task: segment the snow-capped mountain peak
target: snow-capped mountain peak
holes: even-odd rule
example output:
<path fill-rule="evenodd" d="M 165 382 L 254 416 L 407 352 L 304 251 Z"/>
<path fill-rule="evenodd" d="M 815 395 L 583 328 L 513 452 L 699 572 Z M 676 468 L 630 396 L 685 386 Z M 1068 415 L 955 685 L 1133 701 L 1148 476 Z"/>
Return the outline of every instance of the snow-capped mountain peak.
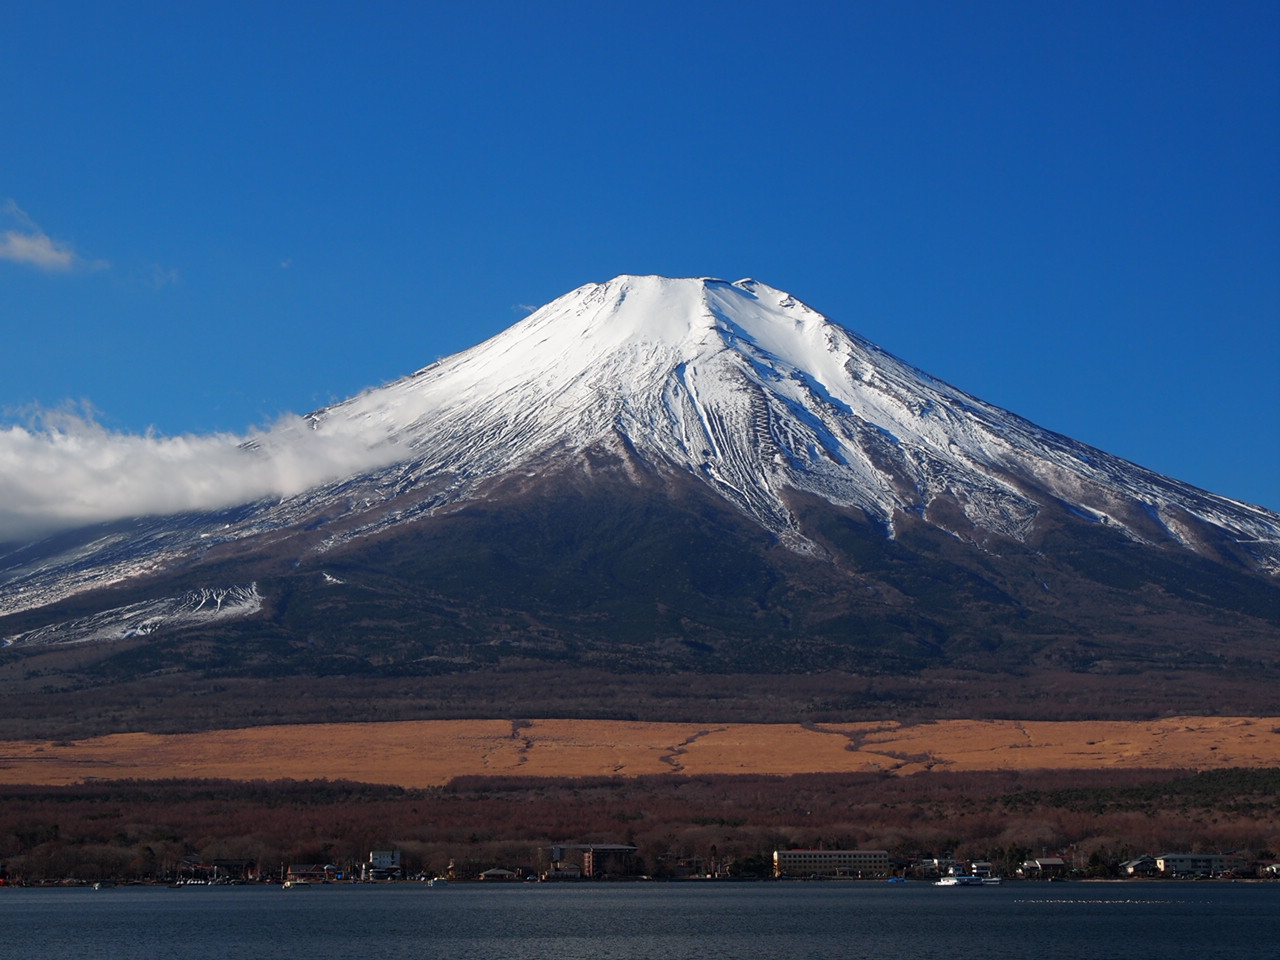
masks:
<path fill-rule="evenodd" d="M 246 443 L 242 454 L 286 474 L 292 462 L 321 460 L 332 447 L 326 482 L 251 503 L 229 504 L 223 513 L 146 521 L 146 535 L 87 536 L 62 555 L 25 550 L 0 563 L 0 614 L 35 607 L 72 593 L 154 572 L 234 541 L 307 529 L 307 551 L 322 551 L 472 502 L 508 479 L 590 471 L 606 460 L 631 476 L 667 476 L 701 483 L 798 552 L 822 554 L 796 513 L 796 497 L 813 497 L 866 516 L 890 535 L 910 516 L 981 548 L 996 537 L 1029 543 L 1051 518 L 1067 515 L 1121 532 L 1137 542 L 1187 549 L 1259 572 L 1280 573 L 1280 516 L 1179 483 L 1042 428 L 918 371 L 786 293 L 754 280 L 622 276 L 564 294 L 489 341 Z M 351 449 L 359 450 L 360 472 L 339 469 Z"/>
<path fill-rule="evenodd" d="M 450 498 L 465 498 L 486 480 L 597 447 L 626 448 L 653 462 L 694 475 L 795 546 L 806 542 L 787 503 L 790 492 L 801 491 L 865 511 L 891 529 L 899 512 L 926 515 L 941 499 L 957 507 L 966 519 L 952 532 L 977 541 L 991 534 L 1023 539 L 1050 503 L 1124 530 L 1138 540 L 1204 546 L 1200 522 L 1222 528 L 1273 570 L 1279 553 L 1274 515 L 1196 490 L 1041 428 L 930 377 L 835 323 L 790 295 L 757 281 L 623 276 L 568 293 L 485 343 L 316 415 L 321 430 L 373 430 L 400 450 L 418 482 L 449 474 Z"/>

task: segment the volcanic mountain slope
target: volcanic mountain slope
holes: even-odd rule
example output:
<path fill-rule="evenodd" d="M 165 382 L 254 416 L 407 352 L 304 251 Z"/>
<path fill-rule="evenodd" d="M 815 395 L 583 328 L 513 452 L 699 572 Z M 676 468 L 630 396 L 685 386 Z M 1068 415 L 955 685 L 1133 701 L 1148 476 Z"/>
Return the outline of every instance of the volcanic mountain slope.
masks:
<path fill-rule="evenodd" d="M 1280 516 L 1214 496 L 1043 429 L 919 372 L 782 292 L 755 281 L 622 277 L 567 294 L 490 341 L 245 445 L 245 458 L 296 456 L 357 436 L 368 450 L 370 470 L 315 489 L 206 514 L 137 519 L 61 535 L 0 553 L 0 633 L 13 657 L 62 656 L 76 643 L 83 676 L 192 673 L 220 676 L 309 673 L 415 678 L 543 666 L 618 676 L 651 674 L 917 676 L 948 669 L 1009 676 L 1064 669 L 1082 676 L 1132 675 L 1154 669 L 1209 670 L 1247 685 L 1276 676 Z"/>

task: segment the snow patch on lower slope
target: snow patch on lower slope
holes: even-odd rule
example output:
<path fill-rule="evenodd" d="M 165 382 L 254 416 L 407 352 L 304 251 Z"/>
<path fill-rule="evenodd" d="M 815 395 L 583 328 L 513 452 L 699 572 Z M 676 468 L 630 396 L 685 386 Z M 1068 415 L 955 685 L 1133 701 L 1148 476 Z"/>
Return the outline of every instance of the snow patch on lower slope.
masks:
<path fill-rule="evenodd" d="M 0 617 L 48 605 L 85 591 L 102 588 L 164 570 L 170 563 L 186 555 L 189 551 L 159 551 L 148 553 L 140 546 L 134 546 L 134 554 L 115 553 L 104 550 L 66 561 L 60 555 L 47 562 L 46 568 L 27 575 L 11 593 L 0 593 Z"/>
<path fill-rule="evenodd" d="M 48 625 L 31 631 L 9 636 L 0 641 L 0 646 L 45 646 L 128 639 L 168 630 L 251 616 L 262 610 L 262 600 L 255 582 L 247 585 L 196 590 L 174 597 L 145 601 L 111 609 L 90 616 Z"/>

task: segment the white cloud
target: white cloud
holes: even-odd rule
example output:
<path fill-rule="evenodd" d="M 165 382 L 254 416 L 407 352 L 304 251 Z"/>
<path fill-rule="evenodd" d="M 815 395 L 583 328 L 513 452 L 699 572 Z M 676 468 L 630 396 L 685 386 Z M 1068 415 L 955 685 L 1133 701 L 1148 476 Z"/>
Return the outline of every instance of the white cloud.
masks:
<path fill-rule="evenodd" d="M 162 266 L 158 264 L 151 264 L 148 273 L 151 286 L 157 290 L 170 286 L 176 285 L 181 282 L 181 274 L 179 270 Z"/>
<path fill-rule="evenodd" d="M 286 497 L 337 479 L 395 462 L 404 452 L 387 442 L 372 444 L 346 423 L 329 423 L 316 430 L 304 419 L 290 415 L 271 427 L 245 435 L 222 434 L 167 437 L 154 434 L 126 434 L 108 430 L 92 417 L 71 411 L 41 411 L 24 423 L 0 427 L 0 542 L 28 539 L 61 529 L 124 517 L 216 509 L 269 497 Z"/>
<path fill-rule="evenodd" d="M 43 233 L 22 235 L 16 231 L 6 231 L 0 239 L 0 259 L 33 266 L 50 271 L 63 271 L 72 269 L 76 261 L 75 253 L 63 245 L 57 244 Z"/>
<path fill-rule="evenodd" d="M 10 199 L 0 209 L 0 216 L 12 226 L 0 235 L 0 259 L 51 272 L 67 272 L 77 269 L 102 269 L 109 265 L 104 261 L 83 259 L 67 244 L 55 241 L 32 221 L 30 217 Z"/>

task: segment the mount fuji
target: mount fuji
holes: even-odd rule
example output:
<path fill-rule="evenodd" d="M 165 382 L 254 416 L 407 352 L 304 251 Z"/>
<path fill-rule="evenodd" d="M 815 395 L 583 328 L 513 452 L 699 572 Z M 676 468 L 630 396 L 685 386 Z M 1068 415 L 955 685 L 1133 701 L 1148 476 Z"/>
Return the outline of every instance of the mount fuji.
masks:
<path fill-rule="evenodd" d="M 1061 683 L 1081 711 L 1104 712 L 1125 697 L 1140 711 L 1180 707 L 1199 695 L 1249 701 L 1274 682 L 1280 660 L 1280 515 L 1196 489 L 1030 423 L 913 368 L 785 293 L 758 282 L 625 276 L 573 290 L 486 343 L 241 444 L 246 472 L 274 463 L 325 460 L 327 447 L 359 448 L 360 467 L 306 485 L 171 515 L 123 518 L 0 548 L 0 681 L 35 714 L 54 715 L 49 687 L 169 698 L 159 691 L 221 686 L 226 722 L 268 683 L 290 692 L 344 678 L 357 714 L 373 701 L 401 716 L 466 712 L 486 698 L 557 712 L 645 714 L 661 677 L 682 714 L 750 715 L 768 688 L 787 711 L 854 713 L 879 696 L 935 711 L 973 709 L 972 701 Z M 141 717 L 116 708 L 119 724 Z"/>

